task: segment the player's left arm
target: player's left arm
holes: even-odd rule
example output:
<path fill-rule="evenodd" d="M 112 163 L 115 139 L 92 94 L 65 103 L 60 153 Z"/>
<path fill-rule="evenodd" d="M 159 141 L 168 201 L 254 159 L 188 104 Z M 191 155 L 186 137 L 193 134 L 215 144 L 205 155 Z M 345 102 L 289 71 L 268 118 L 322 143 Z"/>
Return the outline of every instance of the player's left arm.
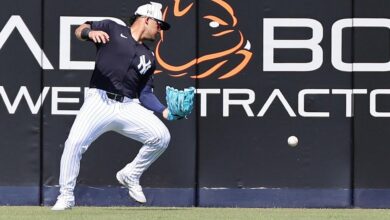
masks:
<path fill-rule="evenodd" d="M 153 92 L 152 86 L 147 84 L 142 89 L 140 93 L 139 99 L 142 105 L 146 108 L 155 112 L 162 114 L 164 118 L 167 118 L 168 116 L 168 111 L 167 107 L 163 105 L 155 95 Z"/>

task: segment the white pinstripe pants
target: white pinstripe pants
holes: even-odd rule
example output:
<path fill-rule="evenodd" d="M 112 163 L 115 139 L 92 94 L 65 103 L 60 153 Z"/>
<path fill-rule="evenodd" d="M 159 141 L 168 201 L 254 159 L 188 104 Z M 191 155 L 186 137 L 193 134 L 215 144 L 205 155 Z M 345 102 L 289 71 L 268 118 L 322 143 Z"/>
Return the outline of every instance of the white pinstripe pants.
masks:
<path fill-rule="evenodd" d="M 73 193 L 80 168 L 80 162 L 82 155 L 88 148 L 91 143 L 101 135 L 108 131 L 114 131 L 133 139 L 141 142 L 144 144 L 135 158 L 131 163 L 134 169 L 132 176 L 138 180 L 143 172 L 162 154 L 169 144 L 170 138 L 170 134 L 168 130 L 158 117 L 144 107 L 130 99 L 126 98 L 122 103 L 111 99 L 107 98 L 105 91 L 92 88 L 88 90 L 84 103 L 74 122 L 67 140 L 66 140 L 64 149 L 61 160 L 60 175 L 60 196 L 67 196 L 74 199 Z"/>

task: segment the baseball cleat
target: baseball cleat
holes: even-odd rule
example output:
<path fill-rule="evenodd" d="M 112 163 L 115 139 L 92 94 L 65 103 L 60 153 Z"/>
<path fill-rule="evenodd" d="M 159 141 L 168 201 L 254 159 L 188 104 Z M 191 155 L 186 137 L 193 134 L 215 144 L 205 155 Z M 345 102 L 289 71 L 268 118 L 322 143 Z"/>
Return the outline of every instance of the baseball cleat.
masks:
<path fill-rule="evenodd" d="M 73 200 L 68 200 L 63 198 L 59 198 L 56 203 L 51 209 L 51 210 L 56 211 L 61 211 L 65 210 L 70 209 L 73 207 L 74 207 L 75 203 Z"/>
<path fill-rule="evenodd" d="M 141 203 L 146 203 L 146 198 L 142 190 L 142 187 L 138 184 L 129 181 L 129 177 L 125 174 L 124 169 L 123 169 L 118 172 L 117 171 L 116 177 L 119 183 L 128 188 L 130 197 L 134 199 L 136 202 Z"/>
<path fill-rule="evenodd" d="M 132 198 L 139 203 L 146 203 L 146 198 L 142 190 L 142 187 L 139 185 L 133 185 L 129 187 L 128 188 L 130 197 Z"/>

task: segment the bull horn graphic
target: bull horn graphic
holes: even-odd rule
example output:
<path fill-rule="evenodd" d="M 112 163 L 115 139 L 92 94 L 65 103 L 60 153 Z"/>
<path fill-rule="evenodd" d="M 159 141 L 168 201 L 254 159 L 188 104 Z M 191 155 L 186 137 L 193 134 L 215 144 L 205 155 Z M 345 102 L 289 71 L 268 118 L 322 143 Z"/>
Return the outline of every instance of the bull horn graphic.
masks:
<path fill-rule="evenodd" d="M 222 38 L 228 39 L 231 42 L 230 38 L 238 36 L 239 41 L 231 46 L 199 56 L 178 64 L 169 63 L 164 57 L 164 51 L 162 47 L 167 40 L 164 32 L 161 32 L 161 38 L 156 47 L 156 58 L 162 69 L 155 72 L 156 73 L 162 73 L 166 71 L 170 73 L 169 75 L 173 77 L 181 77 L 189 75 L 190 68 L 201 63 L 206 63 L 211 66 L 204 71 L 195 75 L 191 73 L 190 78 L 197 79 L 201 79 L 206 78 L 217 72 L 222 75 L 217 78 L 220 79 L 228 79 L 240 73 L 248 64 L 252 56 L 250 41 L 244 39 L 243 33 L 237 29 L 238 19 L 235 17 L 233 8 L 224 0 L 210 0 L 211 3 L 223 8 L 226 13 L 230 16 L 231 22 L 225 21 L 216 15 L 205 15 L 202 18 L 210 22 L 209 25 L 213 31 L 218 29 L 218 32 L 211 34 L 211 38 L 214 40 L 218 40 Z M 194 8 L 192 3 L 186 6 L 181 7 L 181 0 L 175 0 L 172 14 L 174 18 L 178 18 L 179 19 L 190 13 L 190 11 Z M 228 70 L 223 69 L 221 68 L 234 59 L 241 59 L 238 64 Z M 166 7 L 163 14 L 164 20 L 166 17 L 169 12 L 169 8 Z"/>

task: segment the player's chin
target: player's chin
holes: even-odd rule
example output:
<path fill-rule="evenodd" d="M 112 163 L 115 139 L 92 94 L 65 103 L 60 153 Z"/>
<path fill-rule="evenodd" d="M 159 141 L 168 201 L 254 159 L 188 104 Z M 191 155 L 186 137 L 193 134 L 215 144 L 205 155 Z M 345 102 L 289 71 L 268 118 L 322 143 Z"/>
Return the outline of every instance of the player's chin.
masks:
<path fill-rule="evenodd" d="M 158 36 L 149 36 L 151 37 L 147 38 L 147 40 L 152 42 L 156 41 L 157 37 Z"/>

